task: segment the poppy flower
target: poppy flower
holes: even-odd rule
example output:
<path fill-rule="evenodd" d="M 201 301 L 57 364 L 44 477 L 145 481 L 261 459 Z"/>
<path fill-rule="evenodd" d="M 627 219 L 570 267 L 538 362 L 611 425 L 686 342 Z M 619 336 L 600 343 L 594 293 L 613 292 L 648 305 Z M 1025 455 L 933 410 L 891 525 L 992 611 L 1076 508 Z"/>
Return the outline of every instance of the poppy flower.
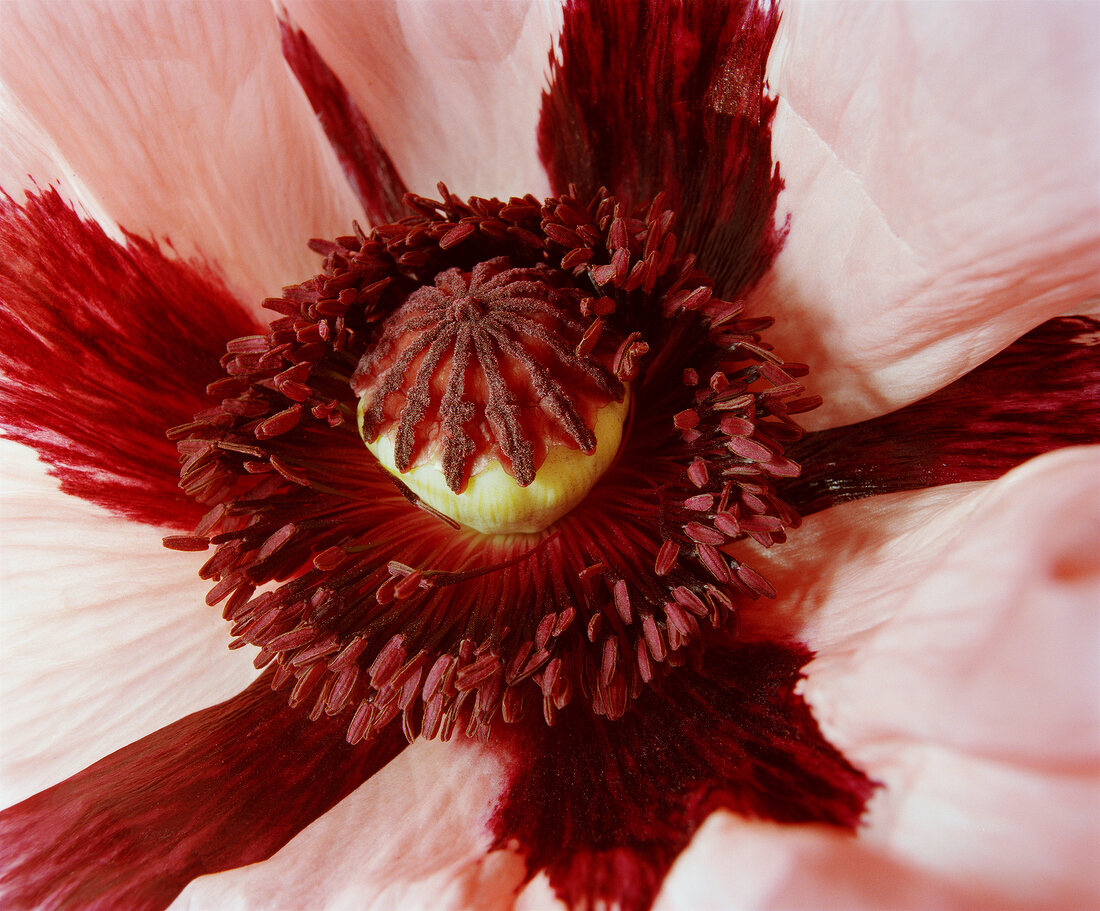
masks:
<path fill-rule="evenodd" d="M 1095 9 L 1023 7 L 994 22 L 983 8 L 795 7 L 661 3 L 494 7 L 471 28 L 468 9 L 444 6 L 86 7 L 6 12 L 3 104 L 17 183 L 28 171 L 41 182 L 4 204 L 0 224 L 6 474 L 10 476 L 6 735 L 12 807 L 2 815 L 5 900 L 13 907 L 565 907 L 1078 906 L 1095 900 L 1097 471 L 1095 443 L 1100 420 L 1095 320 L 1077 315 L 1097 293 L 1096 82 L 1087 40 Z M 560 462 L 565 500 L 518 499 Z M 489 464 L 500 466 L 484 506 L 467 507 Z M 505 488 L 512 515 L 486 518 Z M 313 262 L 294 243 L 324 236 Z"/>

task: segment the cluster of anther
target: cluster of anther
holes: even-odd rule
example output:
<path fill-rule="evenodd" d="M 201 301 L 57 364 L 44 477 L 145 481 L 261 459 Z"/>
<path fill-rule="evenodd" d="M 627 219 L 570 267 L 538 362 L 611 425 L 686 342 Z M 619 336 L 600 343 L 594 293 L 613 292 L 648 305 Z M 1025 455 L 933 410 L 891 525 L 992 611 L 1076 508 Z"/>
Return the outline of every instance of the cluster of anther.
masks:
<path fill-rule="evenodd" d="M 368 442 L 394 424 L 396 469 L 405 472 L 428 451 L 437 449 L 448 486 L 457 494 L 465 488 L 475 457 L 501 452 L 503 465 L 521 487 L 531 483 L 542 456 L 558 435 L 586 454 L 595 450 L 593 406 L 623 399 L 624 387 L 611 371 L 592 356 L 579 306 L 583 293 L 562 281 L 564 274 L 541 263 L 519 269 L 506 256 L 476 264 L 470 273 L 454 267 L 437 275 L 434 284 L 417 289 L 385 324 L 381 334 L 352 377 L 352 389 L 365 401 L 361 431 Z"/>
<path fill-rule="evenodd" d="M 408 736 L 448 737 L 458 724 L 482 736 L 499 717 L 510 722 L 539 707 L 548 722 L 574 699 L 609 717 L 620 717 L 645 684 L 685 661 L 708 637 L 733 633 L 739 601 L 772 593 L 766 582 L 730 552 L 740 539 L 776 542 L 798 518 L 778 497 L 774 481 L 798 471 L 782 454 L 783 442 L 799 433 L 791 416 L 814 405 L 795 380 L 802 368 L 782 364 L 759 339 L 763 321 L 744 319 L 739 303 L 717 299 L 691 256 L 678 251 L 672 216 L 660 198 L 647 208 L 630 210 L 604 191 L 585 201 L 574 192 L 553 199 L 459 200 L 441 188 L 442 200 L 407 199 L 414 216 L 314 246 L 326 256 L 322 273 L 264 304 L 278 314 L 265 334 L 232 341 L 222 363 L 227 375 L 209 388 L 215 404 L 175 433 L 182 459 L 181 486 L 210 509 L 193 534 L 166 542 L 183 550 L 216 549 L 200 573 L 213 584 L 207 601 L 223 605 L 236 646 L 257 645 L 256 666 L 275 665 L 274 684 L 312 715 L 346 716 L 352 743 L 399 718 Z M 580 358 L 607 344 L 599 363 L 634 390 L 634 422 L 616 463 L 586 500 L 534 546 L 473 535 L 419 508 L 363 450 L 350 377 L 384 339 L 386 323 L 419 289 L 455 282 L 446 307 L 457 307 L 465 277 L 502 257 L 515 269 L 560 272 L 550 287 L 580 289 L 572 324 L 553 316 Z"/>

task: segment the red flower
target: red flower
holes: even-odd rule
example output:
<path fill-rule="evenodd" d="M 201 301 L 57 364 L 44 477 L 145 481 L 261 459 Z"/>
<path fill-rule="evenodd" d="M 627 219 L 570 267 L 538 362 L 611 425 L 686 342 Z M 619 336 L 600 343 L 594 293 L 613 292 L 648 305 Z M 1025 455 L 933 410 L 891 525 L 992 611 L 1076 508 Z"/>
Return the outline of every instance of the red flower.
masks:
<path fill-rule="evenodd" d="M 1089 855 L 1096 838 L 1096 450 L 1039 453 L 1096 440 L 1100 417 L 1094 320 L 1064 317 L 1096 296 L 1096 92 L 1085 38 L 1096 11 L 1021 8 L 993 23 L 983 8 L 791 7 L 773 44 L 775 9 L 572 4 L 563 11 L 507 6 L 473 28 L 447 6 L 295 7 L 282 22 L 255 7 L 8 9 L 1 70 L 11 192 L 27 171 L 44 183 L 0 211 L 0 381 L 10 495 L 5 722 L 13 807 L 2 815 L 5 899 L 14 907 L 166 907 L 260 907 L 584 906 L 603 900 L 627 907 L 1080 905 L 1096 899 Z M 493 342 L 530 367 L 534 394 L 553 400 L 560 432 L 497 411 L 495 443 L 460 428 L 477 399 L 423 405 L 448 431 L 447 486 L 461 491 L 478 446 L 494 445 L 525 481 L 553 431 L 592 449 L 585 382 L 634 408 L 618 459 L 580 506 L 523 545 L 461 531 L 410 503 L 362 449 L 350 418 L 362 393 L 369 438 L 399 380 L 384 352 L 436 311 L 470 327 L 432 342 L 432 357 L 462 362 L 461 345 Z M 343 234 L 362 213 L 379 230 L 328 243 L 323 273 L 258 310 L 238 304 L 218 275 L 114 226 L 168 233 L 180 254 L 206 253 L 247 301 L 316 272 L 301 239 Z M 400 200 L 442 177 L 454 190 L 514 200 Z M 62 498 L 20 444 L 35 448 L 70 495 Z M 802 439 L 789 419 L 824 395 Z M 203 597 L 233 621 L 234 653 Z M 488 388 L 506 376 L 478 355 Z M 376 329 L 408 299 L 398 330 Z M 418 458 L 409 440 L 396 446 L 398 463 Z M 549 88 L 539 78 L 556 34 Z"/>

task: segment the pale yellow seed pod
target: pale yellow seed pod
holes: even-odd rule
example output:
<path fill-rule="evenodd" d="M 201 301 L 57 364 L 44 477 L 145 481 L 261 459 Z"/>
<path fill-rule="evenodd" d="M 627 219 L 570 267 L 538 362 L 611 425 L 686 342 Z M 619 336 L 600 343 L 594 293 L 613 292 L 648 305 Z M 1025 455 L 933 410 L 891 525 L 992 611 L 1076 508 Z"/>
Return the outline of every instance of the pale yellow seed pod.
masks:
<path fill-rule="evenodd" d="M 457 494 L 449 488 L 441 466 L 432 462 L 415 466 L 405 473 L 395 467 L 393 433 L 383 432 L 373 441 L 366 441 L 366 447 L 386 470 L 396 477 L 423 501 L 439 512 L 467 527 L 486 534 L 527 534 L 544 530 L 579 504 L 614 461 L 619 449 L 629 408 L 629 390 L 621 402 L 611 401 L 597 411 L 593 432 L 596 438 L 596 450 L 590 455 L 564 445 L 552 446 L 530 485 L 522 486 L 494 459 L 471 477 L 464 491 Z M 360 433 L 363 425 L 363 405 L 360 401 L 359 414 Z"/>

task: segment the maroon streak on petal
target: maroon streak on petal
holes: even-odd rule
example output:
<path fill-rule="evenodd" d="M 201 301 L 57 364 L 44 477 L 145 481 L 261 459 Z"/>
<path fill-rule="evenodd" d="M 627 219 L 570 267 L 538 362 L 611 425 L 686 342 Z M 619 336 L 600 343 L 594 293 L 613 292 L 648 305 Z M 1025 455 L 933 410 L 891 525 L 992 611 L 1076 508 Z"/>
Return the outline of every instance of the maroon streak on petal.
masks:
<path fill-rule="evenodd" d="M 98 225 L 79 216 L 53 189 L 27 195 L 23 206 L 5 195 L 0 200 L 0 430 L 35 449 L 62 483 L 62 489 L 131 518 L 157 525 L 191 529 L 203 510 L 178 489 L 179 463 L 175 445 L 165 437 L 166 429 L 191 420 L 194 414 L 210 406 L 204 387 L 224 373 L 218 368 L 226 339 L 257 332 L 256 324 L 207 266 L 169 259 L 155 243 L 129 234 L 124 244 L 111 240 Z"/>
<path fill-rule="evenodd" d="M 794 689 L 812 653 L 798 643 L 744 642 L 708 651 L 702 671 L 683 669 L 664 680 L 664 693 L 646 692 L 621 721 L 609 722 L 582 711 L 563 712 L 552 729 L 532 725 L 517 735 L 506 729 L 501 736 L 517 738 L 504 746 L 514 755 L 510 784 L 491 822 L 496 847 L 515 846 L 526 855 L 528 877 L 545 870 L 559 897 L 574 909 L 595 907 L 602 900 L 625 911 L 645 911 L 650 907 L 672 862 L 711 812 L 724 808 L 750 817 L 783 822 L 818 822 L 854 830 L 875 785 L 824 740 L 808 708 Z"/>
<path fill-rule="evenodd" d="M 357 194 L 372 225 L 390 224 L 412 213 L 402 202 L 407 190 L 393 163 L 364 116 L 340 80 L 330 68 L 307 36 L 284 16 L 279 21 L 284 57 L 305 93 L 351 185 Z"/>
<path fill-rule="evenodd" d="M 76 775 L 0 814 L 0 898 L 7 909 L 120 909 L 146 911 L 165 908 L 192 878 L 264 860 L 396 756 L 407 743 L 399 726 L 391 726 L 374 740 L 352 747 L 344 740 L 348 719 L 324 716 L 316 722 L 288 705 L 284 694 L 271 691 L 269 671 L 236 698 L 189 716 L 109 756 Z"/>
<path fill-rule="evenodd" d="M 735 299 L 753 285 L 769 267 L 786 234 L 774 228 L 776 199 L 783 185 L 771 158 L 771 122 L 776 102 L 764 93 L 764 69 L 780 17 L 774 7 L 747 0 L 624 2 L 573 0 L 566 5 L 559 60 L 551 55 L 551 85 L 544 95 L 539 131 L 540 151 L 556 193 L 575 183 L 584 196 L 603 186 L 636 207 L 666 190 L 668 206 L 682 219 L 676 226 L 681 248 L 696 252 L 701 268 L 714 279 L 716 295 Z"/>
<path fill-rule="evenodd" d="M 924 488 L 948 483 L 994 479 L 1030 458 L 1061 447 L 1100 442 L 1100 322 L 1083 316 L 1051 320 L 1029 333 L 988 362 L 930 396 L 893 413 L 857 424 L 813 433 L 790 445 L 787 454 L 803 466 L 801 476 L 782 488 L 784 498 L 804 516 L 836 504 L 877 494 Z"/>

